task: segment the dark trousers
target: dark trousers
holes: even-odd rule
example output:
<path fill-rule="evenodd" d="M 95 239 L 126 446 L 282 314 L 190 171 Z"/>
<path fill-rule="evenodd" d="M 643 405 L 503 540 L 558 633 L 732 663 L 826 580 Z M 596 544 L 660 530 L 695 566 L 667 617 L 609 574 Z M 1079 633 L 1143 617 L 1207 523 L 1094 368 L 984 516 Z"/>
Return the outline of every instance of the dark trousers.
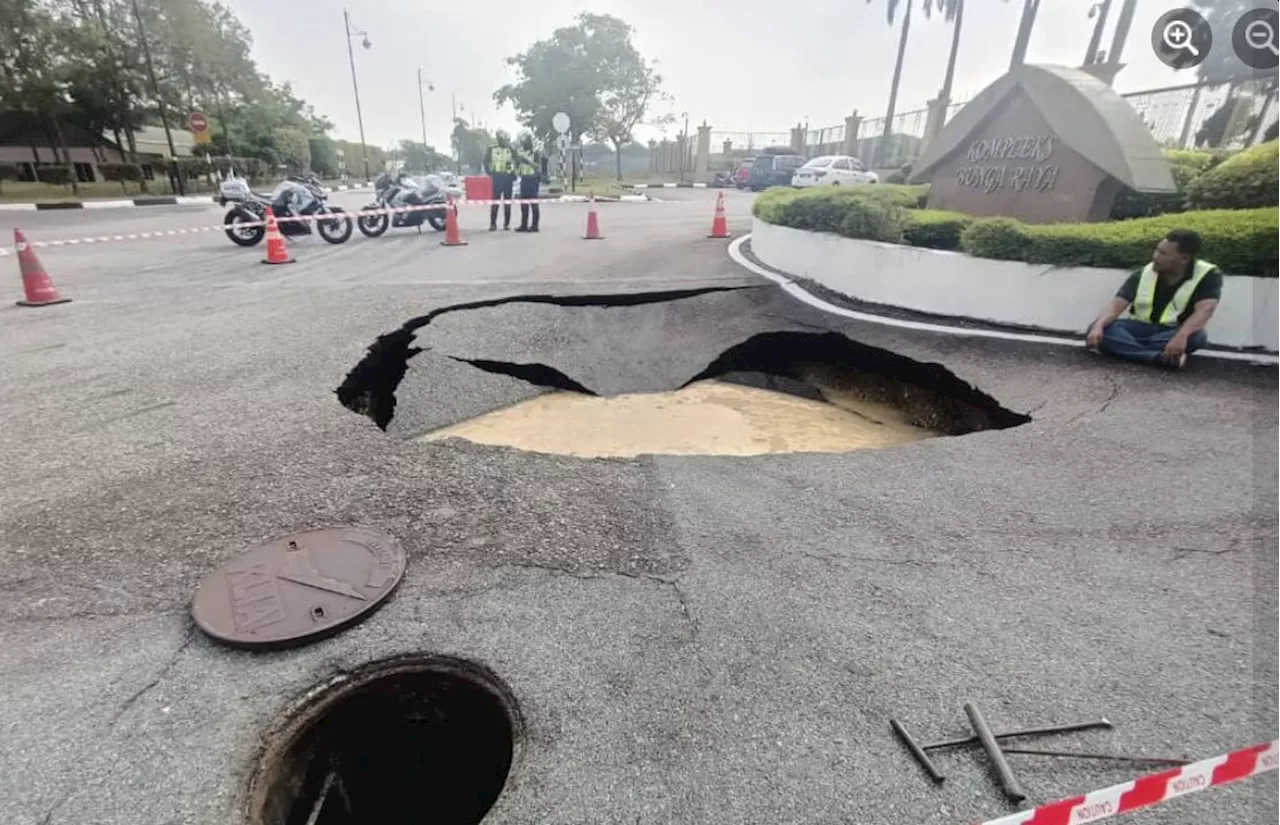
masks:
<path fill-rule="evenodd" d="M 1176 327 L 1167 327 L 1131 319 L 1122 319 L 1114 322 L 1106 328 L 1099 349 L 1118 358 L 1149 364 L 1157 363 L 1165 347 L 1176 332 Z M 1202 330 L 1193 334 L 1188 341 L 1187 351 L 1192 352 L 1203 347 L 1208 343 L 1207 334 Z"/>
<path fill-rule="evenodd" d="M 540 214 L 540 208 L 538 204 L 531 204 L 521 203 L 520 208 L 521 215 L 520 228 L 537 230 L 539 226 Z M 519 194 L 520 200 L 536 199 L 539 191 L 539 178 L 536 174 L 521 176 Z M 530 224 L 530 215 L 533 220 Z"/>
<path fill-rule="evenodd" d="M 512 199 L 513 193 L 514 174 L 506 173 L 494 173 L 490 175 L 492 188 L 492 199 Z M 509 228 L 511 220 L 511 205 L 507 203 L 503 205 L 504 228 Z M 499 206 L 495 204 L 491 206 L 490 223 L 491 228 L 495 228 L 497 224 L 497 218 Z"/>

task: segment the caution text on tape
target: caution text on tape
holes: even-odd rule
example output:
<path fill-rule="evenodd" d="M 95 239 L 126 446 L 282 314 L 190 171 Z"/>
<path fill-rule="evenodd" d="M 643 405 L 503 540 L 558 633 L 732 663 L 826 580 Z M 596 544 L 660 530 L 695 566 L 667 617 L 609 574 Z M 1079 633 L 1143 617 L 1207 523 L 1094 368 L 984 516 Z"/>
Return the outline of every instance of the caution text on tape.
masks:
<path fill-rule="evenodd" d="M 987 822 L 982 825 L 1082 825 L 1161 803 L 1188 794 L 1223 785 L 1277 769 L 1280 764 L 1280 742 L 1272 741 L 1204 760 L 1076 797 L 1059 801 Z"/>

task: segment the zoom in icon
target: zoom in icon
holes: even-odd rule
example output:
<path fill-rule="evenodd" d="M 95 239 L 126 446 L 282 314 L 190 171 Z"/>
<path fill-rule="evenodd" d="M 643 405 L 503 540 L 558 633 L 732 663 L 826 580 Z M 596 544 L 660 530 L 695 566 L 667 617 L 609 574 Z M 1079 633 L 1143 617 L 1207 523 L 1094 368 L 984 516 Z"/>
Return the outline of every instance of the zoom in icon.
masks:
<path fill-rule="evenodd" d="M 1280 13 L 1275 9 L 1256 8 L 1245 13 L 1237 20 L 1232 33 L 1232 47 L 1237 57 L 1250 68 L 1263 71 L 1276 69 L 1280 62 L 1280 48 L 1277 38 L 1280 33 Z"/>
<path fill-rule="evenodd" d="M 1177 9 L 1166 13 L 1157 20 L 1152 30 L 1151 41 L 1156 56 L 1167 66 L 1176 70 L 1192 68 L 1207 60 L 1213 41 L 1211 27 L 1205 18 L 1191 9 Z"/>

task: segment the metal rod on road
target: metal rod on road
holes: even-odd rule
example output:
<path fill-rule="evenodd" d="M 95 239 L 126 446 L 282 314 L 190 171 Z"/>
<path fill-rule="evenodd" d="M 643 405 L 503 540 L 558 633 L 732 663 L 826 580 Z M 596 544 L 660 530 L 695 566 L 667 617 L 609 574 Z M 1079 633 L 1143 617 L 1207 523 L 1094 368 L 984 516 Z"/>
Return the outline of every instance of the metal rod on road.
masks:
<path fill-rule="evenodd" d="M 926 771 L 935 782 L 940 783 L 944 782 L 945 778 L 922 748 L 897 719 L 889 719 L 891 727 L 916 760 Z"/>
<path fill-rule="evenodd" d="M 1026 799 L 1026 795 L 1011 770 L 1003 754 L 999 745 L 978 708 L 972 702 L 965 702 L 964 709 L 979 740 L 998 773 L 1006 795 L 1012 802 L 1019 803 Z"/>
<path fill-rule="evenodd" d="M 998 733 L 992 734 L 996 740 L 1008 738 L 1057 734 L 1095 729 L 1111 729 L 1115 726 L 1108 720 L 1103 718 L 1097 721 L 1054 726 L 1050 726 Z M 970 736 L 925 744 L 921 746 L 926 751 L 974 744 L 980 741 L 977 736 Z"/>
<path fill-rule="evenodd" d="M 1128 755 L 1094 753 L 1070 751 L 1059 751 L 1036 749 L 1003 747 L 1003 753 L 1086 759 L 1140 763 L 1176 765 L 1183 765 L 1190 764 L 1192 760 L 1181 758 L 1132 756 Z"/>

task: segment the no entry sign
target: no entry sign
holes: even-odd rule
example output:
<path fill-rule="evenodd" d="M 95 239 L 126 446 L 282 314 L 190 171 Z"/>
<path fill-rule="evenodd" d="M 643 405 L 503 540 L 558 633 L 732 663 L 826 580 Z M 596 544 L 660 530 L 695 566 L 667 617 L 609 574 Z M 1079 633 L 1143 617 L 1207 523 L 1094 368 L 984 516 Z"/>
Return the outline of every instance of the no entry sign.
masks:
<path fill-rule="evenodd" d="M 189 115 L 188 122 L 191 132 L 198 134 L 207 132 L 209 125 L 208 118 L 202 113 L 198 112 L 194 112 Z"/>

